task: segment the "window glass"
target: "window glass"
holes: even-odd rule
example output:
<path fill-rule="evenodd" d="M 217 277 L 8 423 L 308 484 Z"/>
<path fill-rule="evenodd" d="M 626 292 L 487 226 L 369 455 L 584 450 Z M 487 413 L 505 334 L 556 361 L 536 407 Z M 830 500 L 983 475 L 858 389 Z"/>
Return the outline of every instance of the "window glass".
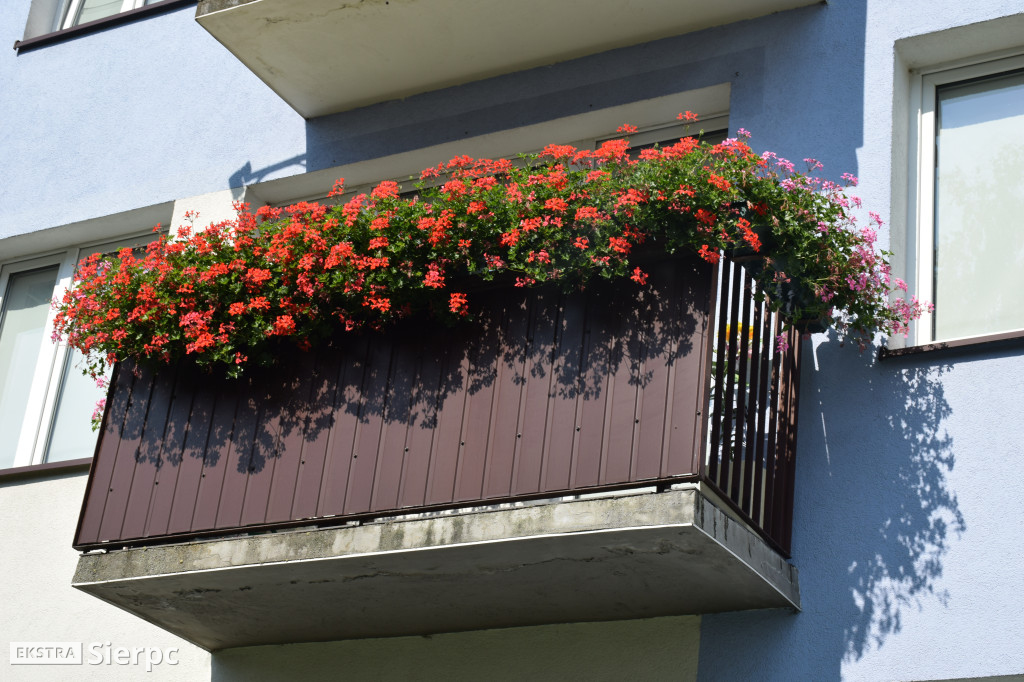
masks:
<path fill-rule="evenodd" d="M 146 6 L 158 4 L 165 0 L 64 0 L 58 15 L 60 22 L 59 28 L 67 28 L 110 17 L 120 13 Z"/>
<path fill-rule="evenodd" d="M 0 319 L 0 468 L 7 468 L 13 465 L 36 364 L 42 345 L 50 303 L 56 281 L 58 267 L 53 267 L 13 274 L 9 279 L 3 299 L 3 307 Z"/>
<path fill-rule="evenodd" d="M 77 19 L 76 17 L 75 25 L 81 24 L 100 19 L 119 13 L 122 9 L 123 0 L 82 0 Z"/>
<path fill-rule="evenodd" d="M 1024 328 L 1024 306 L 1020 306 L 1020 291 L 1024 290 L 1024 220 L 1020 205 L 1024 187 L 1024 71 L 1011 74 L 941 86 L 936 89 L 937 110 L 934 221 L 934 299 L 933 335 L 936 340 L 995 333 Z"/>
<path fill-rule="evenodd" d="M 84 358 L 78 351 L 68 352 L 60 381 L 60 390 L 48 441 L 45 462 L 53 462 L 92 457 L 96 440 L 89 417 L 106 394 L 106 388 L 101 386 L 93 379 L 83 374 L 81 369 L 84 365 Z"/>

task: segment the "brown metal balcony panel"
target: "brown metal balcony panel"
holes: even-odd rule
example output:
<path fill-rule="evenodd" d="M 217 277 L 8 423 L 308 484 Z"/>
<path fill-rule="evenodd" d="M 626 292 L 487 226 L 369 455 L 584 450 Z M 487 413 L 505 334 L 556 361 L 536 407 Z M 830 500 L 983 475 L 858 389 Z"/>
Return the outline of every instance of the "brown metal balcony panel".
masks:
<path fill-rule="evenodd" d="M 279 365 L 233 382 L 198 373 L 186 364 L 155 369 L 124 363 L 117 370 L 75 542 L 79 549 L 187 539 L 201 535 L 345 520 L 400 512 L 649 484 L 698 476 L 702 445 L 712 271 L 707 264 L 690 257 L 653 263 L 648 287 L 599 284 L 571 296 L 551 290 L 507 290 L 474 294 L 480 305 L 476 321 L 454 327 L 409 322 L 384 334 L 344 335 L 319 349 L 282 358 Z"/>

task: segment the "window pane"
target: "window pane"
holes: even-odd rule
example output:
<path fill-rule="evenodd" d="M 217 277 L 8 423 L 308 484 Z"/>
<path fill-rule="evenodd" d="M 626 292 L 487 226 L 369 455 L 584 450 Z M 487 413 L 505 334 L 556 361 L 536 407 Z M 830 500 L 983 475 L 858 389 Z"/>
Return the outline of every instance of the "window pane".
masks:
<path fill-rule="evenodd" d="M 1024 73 L 1018 73 L 943 87 L 938 90 L 938 118 L 936 147 L 935 250 L 935 298 L 934 335 L 937 340 L 993 333 L 1024 328 L 1024 307 L 1020 303 L 1020 291 L 1024 289 L 1024 215 L 1019 202 L 1024 193 Z"/>
<path fill-rule="evenodd" d="M 74 24 L 77 25 L 104 18 L 119 13 L 121 10 L 123 0 L 83 0 L 81 6 L 78 16 Z"/>
<path fill-rule="evenodd" d="M 97 386 L 95 380 L 82 374 L 81 369 L 84 364 L 84 359 L 78 351 L 69 352 L 61 379 L 61 387 L 50 433 L 45 461 L 52 462 L 91 457 L 93 456 L 97 434 L 91 430 L 91 417 L 98 401 L 105 397 L 107 389 Z"/>
<path fill-rule="evenodd" d="M 10 277 L 3 303 L 3 311 L 0 320 L 0 468 L 12 467 L 36 364 L 44 337 L 47 317 L 57 275 L 57 266 L 16 274 Z"/>

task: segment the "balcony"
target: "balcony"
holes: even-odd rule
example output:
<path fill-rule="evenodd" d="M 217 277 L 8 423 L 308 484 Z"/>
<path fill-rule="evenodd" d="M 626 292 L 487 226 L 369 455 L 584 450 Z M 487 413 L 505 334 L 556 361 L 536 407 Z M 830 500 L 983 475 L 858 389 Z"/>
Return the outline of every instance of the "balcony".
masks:
<path fill-rule="evenodd" d="M 788 352 L 775 351 L 781 322 L 754 298 L 748 273 L 726 260 L 718 270 L 692 257 L 651 263 L 648 288 L 593 286 L 577 294 L 512 289 L 487 293 L 474 323 L 451 329 L 413 325 L 380 335 L 350 336 L 237 382 L 214 382 L 184 366 L 156 371 L 123 364 L 117 369 L 75 540 L 81 556 L 74 585 L 210 650 L 243 645 L 417 634 L 544 623 L 616 619 L 799 605 L 796 570 L 786 562 L 792 508 L 799 342 L 793 334 Z"/>
<path fill-rule="evenodd" d="M 655 0 L 626 8 L 617 0 L 557 0 L 484 0 L 467 3 L 456 0 L 368 0 L 339 2 L 320 0 L 200 0 L 195 17 L 200 24 L 301 115 L 310 118 L 605 51 L 821 2 L 817 0 L 734 0 L 725 3 L 694 0 Z"/>

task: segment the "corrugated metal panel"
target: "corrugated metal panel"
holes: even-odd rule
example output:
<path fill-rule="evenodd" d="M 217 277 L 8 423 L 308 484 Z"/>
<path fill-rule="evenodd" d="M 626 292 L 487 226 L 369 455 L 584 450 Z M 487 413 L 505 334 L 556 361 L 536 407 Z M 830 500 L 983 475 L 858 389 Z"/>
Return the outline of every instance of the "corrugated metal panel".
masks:
<path fill-rule="evenodd" d="M 293 354 L 272 370 L 255 370 L 238 382 L 201 375 L 184 363 L 155 372 L 125 362 L 118 370 L 75 545 L 80 548 L 279 526 L 316 519 L 356 517 L 415 509 L 670 480 L 699 473 L 708 360 L 707 323 L 712 269 L 691 258 L 653 263 L 648 287 L 598 284 L 570 296 L 552 290 L 487 292 L 474 296 L 481 305 L 476 322 L 448 328 L 429 321 L 408 322 L 382 335 L 344 335 L 315 352 Z"/>

